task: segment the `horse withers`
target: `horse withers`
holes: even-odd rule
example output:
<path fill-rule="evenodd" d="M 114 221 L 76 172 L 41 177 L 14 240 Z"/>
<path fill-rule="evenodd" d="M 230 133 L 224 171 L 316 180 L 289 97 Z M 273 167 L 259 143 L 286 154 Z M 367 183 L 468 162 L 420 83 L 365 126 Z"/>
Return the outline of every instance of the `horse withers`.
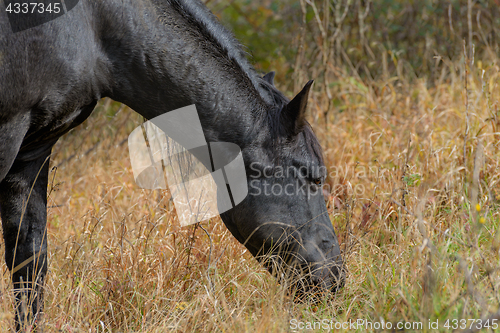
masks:
<path fill-rule="evenodd" d="M 47 187 L 51 148 L 61 136 L 84 121 L 91 113 L 99 99 L 108 97 L 125 104 L 148 119 L 195 103 L 207 142 L 231 142 L 241 148 L 247 176 L 249 195 L 234 208 L 221 214 L 222 220 L 234 236 L 260 261 L 283 282 L 289 282 L 301 293 L 336 290 L 344 281 L 343 265 L 339 245 L 322 196 L 322 186 L 326 173 L 319 144 L 305 117 L 310 81 L 291 102 L 273 86 L 273 73 L 261 77 L 253 69 L 237 41 L 199 0 L 89 0 L 71 1 L 71 10 L 51 20 L 43 20 L 37 25 L 27 21 L 31 19 L 29 14 L 14 21 L 4 10 L 9 0 L 0 7 L 0 206 L 5 246 L 5 260 L 10 271 L 17 301 L 16 319 L 18 329 L 35 321 L 43 306 L 43 288 L 47 265 Z M 27 299 L 30 305 L 22 304 Z"/>

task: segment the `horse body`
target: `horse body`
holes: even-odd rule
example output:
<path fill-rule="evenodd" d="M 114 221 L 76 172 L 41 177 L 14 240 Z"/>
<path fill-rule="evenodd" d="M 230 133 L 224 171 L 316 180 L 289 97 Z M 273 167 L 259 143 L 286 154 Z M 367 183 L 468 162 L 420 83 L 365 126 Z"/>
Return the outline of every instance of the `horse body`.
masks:
<path fill-rule="evenodd" d="M 20 290 L 25 288 L 33 300 L 31 313 L 36 314 L 42 307 L 41 289 L 46 270 L 46 194 L 50 152 L 59 137 L 84 121 L 91 113 L 100 98 L 109 97 L 127 105 L 148 119 L 187 105 L 196 104 L 207 142 L 233 142 L 242 149 L 248 176 L 255 188 L 262 188 L 266 180 L 260 171 L 277 163 L 295 167 L 320 168 L 322 162 L 316 139 L 305 122 L 304 113 L 310 84 L 291 102 L 274 88 L 269 77 L 263 79 L 255 73 L 235 39 L 219 24 L 214 16 L 198 1 L 165 0 L 161 1 L 113 0 L 101 1 L 81 0 L 76 7 L 57 19 L 30 29 L 13 33 L 7 17 L 0 15 L 0 204 L 7 265 L 11 271 L 14 287 Z M 314 199 L 280 195 L 271 200 L 260 194 L 251 195 L 235 208 L 220 216 L 234 236 L 258 258 L 267 250 L 275 251 L 269 243 L 277 244 L 281 238 L 286 253 L 294 253 L 301 265 L 307 265 L 316 282 L 331 290 L 342 281 L 340 250 L 323 199 L 316 195 Z M 311 179 L 325 178 L 315 170 L 304 176 L 290 176 L 278 181 L 283 185 L 298 179 L 309 188 Z M 327 261 L 336 268 L 315 268 L 316 264 Z M 290 263 L 298 260 L 280 255 L 280 261 Z M 283 221 L 286 227 L 271 225 L 268 221 Z M 284 233 L 302 241 L 290 242 Z M 294 205 L 297 213 L 289 211 Z"/>

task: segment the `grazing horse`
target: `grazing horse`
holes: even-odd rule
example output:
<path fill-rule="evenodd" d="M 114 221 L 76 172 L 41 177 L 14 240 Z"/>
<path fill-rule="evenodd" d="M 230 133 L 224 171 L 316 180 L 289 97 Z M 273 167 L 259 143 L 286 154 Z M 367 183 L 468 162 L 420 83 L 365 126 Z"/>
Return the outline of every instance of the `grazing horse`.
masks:
<path fill-rule="evenodd" d="M 108 97 L 125 104 L 146 118 L 151 119 L 166 112 L 192 104 L 196 106 L 207 142 L 230 142 L 240 146 L 246 171 L 249 194 L 241 203 L 220 216 L 232 235 L 240 242 L 280 280 L 294 281 L 295 288 L 305 294 L 314 291 L 335 291 L 344 281 L 343 264 L 337 238 L 328 215 L 321 188 L 326 172 L 319 143 L 304 116 L 312 80 L 291 101 L 276 89 L 273 83 L 273 72 L 261 78 L 251 66 L 237 41 L 199 0 L 71 0 L 71 11 L 66 0 L 66 13 L 39 25 L 15 26 L 30 16 L 16 20 L 14 12 L 7 16 L 0 3 L 0 143 L 0 206 L 5 246 L 5 259 L 10 272 L 16 296 L 16 324 L 19 330 L 26 321 L 33 323 L 43 306 L 43 288 L 47 267 L 47 186 L 51 149 L 59 138 L 87 118 L 101 98 Z M 29 306 L 21 306 L 24 299 L 30 300 Z"/>

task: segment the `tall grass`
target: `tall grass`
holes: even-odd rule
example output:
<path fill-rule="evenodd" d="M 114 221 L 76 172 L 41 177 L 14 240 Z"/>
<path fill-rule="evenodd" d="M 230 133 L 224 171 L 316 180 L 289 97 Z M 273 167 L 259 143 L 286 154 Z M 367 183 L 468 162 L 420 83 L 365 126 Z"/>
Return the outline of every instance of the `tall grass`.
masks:
<path fill-rule="evenodd" d="M 277 85 L 292 94 L 310 77 L 318 78 L 309 105 L 311 122 L 322 144 L 328 169 L 328 209 L 339 239 L 348 271 L 346 286 L 335 295 L 325 296 L 320 303 L 294 303 L 283 286 L 279 285 L 230 234 L 218 217 L 195 227 L 179 228 L 168 191 L 141 190 L 134 183 L 126 145 L 127 136 L 142 120 L 127 107 L 106 99 L 101 101 L 94 115 L 81 126 L 61 139 L 54 150 L 50 175 L 48 221 L 49 264 L 43 325 L 48 332 L 284 332 L 310 323 L 314 331 L 330 331 L 326 327 L 344 324 L 342 331 L 365 331 L 366 326 L 345 325 L 361 320 L 385 326 L 406 323 L 407 331 L 450 331 L 457 319 L 457 329 L 478 327 L 478 319 L 493 321 L 500 318 L 499 269 L 500 234 L 498 230 L 500 194 L 499 109 L 500 74 L 498 50 L 481 52 L 479 42 L 473 54 L 466 31 L 465 53 L 461 38 L 457 47 L 463 51 L 450 58 L 435 54 L 436 67 L 421 77 L 411 74 L 411 65 L 402 65 L 390 50 L 380 48 L 374 59 L 379 75 L 365 75 L 335 34 L 340 23 L 328 2 L 299 1 L 307 34 L 296 34 L 298 43 L 304 45 L 284 67 L 296 68 L 296 72 L 279 77 Z M 12 328 L 13 301 L 7 267 L 2 263 L 3 277 L 0 281 L 0 328 Z M 338 8 L 349 11 L 348 1 L 337 1 Z M 474 24 L 473 43 L 482 32 Z M 312 21 L 306 19 L 311 11 L 315 15 Z M 438 321 L 438 329 L 428 325 Z"/>

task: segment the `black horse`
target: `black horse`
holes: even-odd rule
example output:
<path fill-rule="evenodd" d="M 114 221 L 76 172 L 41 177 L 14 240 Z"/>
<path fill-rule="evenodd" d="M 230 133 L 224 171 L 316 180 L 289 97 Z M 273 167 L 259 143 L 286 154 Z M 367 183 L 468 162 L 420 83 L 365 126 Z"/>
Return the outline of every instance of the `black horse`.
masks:
<path fill-rule="evenodd" d="M 48 22 L 32 27 L 16 28 L 13 14 L 0 13 L 0 204 L 7 266 L 10 270 L 17 300 L 17 325 L 34 320 L 42 307 L 42 292 L 47 266 L 46 208 L 49 161 L 52 147 L 61 136 L 84 121 L 92 112 L 98 100 L 106 96 L 125 104 L 149 119 L 169 111 L 195 103 L 207 142 L 233 142 L 241 148 L 247 174 L 249 194 L 243 202 L 220 217 L 234 236 L 274 274 L 284 281 L 292 281 L 299 291 L 335 291 L 344 281 L 343 265 L 338 242 L 324 202 L 321 187 L 326 175 L 320 146 L 304 116 L 311 80 L 291 102 L 273 86 L 273 73 L 260 77 L 251 66 L 237 41 L 199 0 L 80 0 L 70 11 Z M 22 299 L 31 300 L 28 311 L 22 311 Z"/>

